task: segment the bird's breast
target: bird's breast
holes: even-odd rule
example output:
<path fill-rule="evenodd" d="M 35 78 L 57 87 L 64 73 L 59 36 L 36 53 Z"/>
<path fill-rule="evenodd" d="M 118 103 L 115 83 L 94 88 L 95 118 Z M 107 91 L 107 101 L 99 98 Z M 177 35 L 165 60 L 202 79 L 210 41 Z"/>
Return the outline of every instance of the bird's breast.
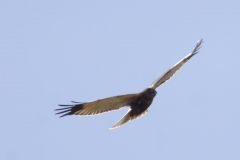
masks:
<path fill-rule="evenodd" d="M 137 98 L 132 102 L 130 107 L 131 107 L 132 112 L 136 115 L 143 113 L 151 104 L 153 100 L 153 98 L 149 97 L 145 97 L 141 96 Z"/>

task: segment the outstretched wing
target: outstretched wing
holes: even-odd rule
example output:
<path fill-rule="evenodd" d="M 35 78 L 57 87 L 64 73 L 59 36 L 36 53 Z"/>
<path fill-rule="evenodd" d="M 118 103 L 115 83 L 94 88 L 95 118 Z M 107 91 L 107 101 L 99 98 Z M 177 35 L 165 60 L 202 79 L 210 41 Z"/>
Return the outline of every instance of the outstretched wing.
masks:
<path fill-rule="evenodd" d="M 107 98 L 94 101 L 90 102 L 83 103 L 75 105 L 58 105 L 61 106 L 68 106 L 64 108 L 57 109 L 54 111 L 59 111 L 59 112 L 55 114 L 64 114 L 59 117 L 62 117 L 68 115 L 94 115 L 110 111 L 120 109 L 120 108 L 125 106 L 129 106 L 132 101 L 139 95 L 137 94 L 127 94 L 129 95 L 124 95 Z"/>
<path fill-rule="evenodd" d="M 200 47 L 201 49 L 201 44 L 203 43 L 203 39 L 200 39 L 197 43 L 193 51 L 185 57 L 171 68 L 166 72 L 162 75 L 156 80 L 151 84 L 150 88 L 156 89 L 158 87 L 162 84 L 164 83 L 172 77 L 175 73 L 177 71 L 192 57 L 199 52 Z"/>
<path fill-rule="evenodd" d="M 136 119 L 142 116 L 148 112 L 148 110 L 145 110 L 142 114 L 138 115 L 135 115 L 131 116 L 131 110 L 129 110 L 125 116 L 124 114 L 124 118 L 123 116 L 120 121 L 119 121 L 109 129 L 113 129 L 117 128 L 126 123 L 129 121 Z"/>

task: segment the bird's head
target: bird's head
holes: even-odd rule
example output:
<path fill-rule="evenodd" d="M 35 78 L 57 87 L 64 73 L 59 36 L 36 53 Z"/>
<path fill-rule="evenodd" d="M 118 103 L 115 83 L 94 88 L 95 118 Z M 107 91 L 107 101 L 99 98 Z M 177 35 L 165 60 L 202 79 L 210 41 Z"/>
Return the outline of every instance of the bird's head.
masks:
<path fill-rule="evenodd" d="M 145 89 L 142 91 L 142 93 L 143 95 L 155 97 L 157 93 L 155 89 L 149 88 Z"/>

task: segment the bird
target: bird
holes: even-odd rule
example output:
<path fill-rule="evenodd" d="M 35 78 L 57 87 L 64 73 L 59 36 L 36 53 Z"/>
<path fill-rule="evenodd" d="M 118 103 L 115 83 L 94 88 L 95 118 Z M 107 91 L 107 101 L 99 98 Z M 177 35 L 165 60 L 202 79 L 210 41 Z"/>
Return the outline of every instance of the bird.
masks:
<path fill-rule="evenodd" d="M 110 129 L 115 129 L 130 121 L 138 118 L 142 116 L 148 112 L 147 108 L 148 109 L 157 93 L 156 90 L 159 86 L 166 82 L 189 60 L 198 53 L 201 46 L 203 42 L 203 38 L 196 42 L 197 43 L 193 51 L 182 59 L 171 68 L 168 70 L 157 79 L 147 88 L 143 90 L 138 93 L 115 96 L 111 97 L 83 103 L 74 101 L 70 101 L 74 104 L 68 105 L 59 104 L 62 108 L 56 109 L 54 110 L 58 112 L 55 114 L 62 114 L 60 117 L 71 115 L 78 115 L 82 116 L 89 115 L 95 115 L 111 111 L 117 110 L 123 107 L 129 107 L 128 111 L 117 123 L 113 125 Z"/>

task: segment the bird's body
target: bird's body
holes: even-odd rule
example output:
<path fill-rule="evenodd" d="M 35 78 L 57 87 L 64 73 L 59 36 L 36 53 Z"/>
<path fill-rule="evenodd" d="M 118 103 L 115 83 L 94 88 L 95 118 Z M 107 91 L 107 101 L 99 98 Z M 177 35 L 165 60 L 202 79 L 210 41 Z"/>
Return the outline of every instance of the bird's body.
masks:
<path fill-rule="evenodd" d="M 154 98 L 157 93 L 154 89 L 148 88 L 139 93 L 137 97 L 132 101 L 130 105 L 131 113 L 130 115 L 133 116 L 137 116 L 141 114 L 145 111 L 147 110 L 147 109 L 151 104 Z"/>
<path fill-rule="evenodd" d="M 116 128 L 124 124 L 129 121 L 133 120 L 147 113 L 147 109 L 151 104 L 154 98 L 157 93 L 155 89 L 168 80 L 172 77 L 174 73 L 178 70 L 193 56 L 198 53 L 200 46 L 203 42 L 202 38 L 197 44 L 193 51 L 170 69 L 161 76 L 155 81 L 152 84 L 149 88 L 147 88 L 140 92 L 135 94 L 130 94 L 106 98 L 90 102 L 76 104 L 70 105 L 58 105 L 61 106 L 65 106 L 65 108 L 56 109 L 56 111 L 61 111 L 56 114 L 64 114 L 61 117 L 69 115 L 94 115 L 114 110 L 117 110 L 121 108 L 126 106 L 130 107 L 130 109 L 122 119 L 110 128 L 111 129 L 112 129 Z"/>

